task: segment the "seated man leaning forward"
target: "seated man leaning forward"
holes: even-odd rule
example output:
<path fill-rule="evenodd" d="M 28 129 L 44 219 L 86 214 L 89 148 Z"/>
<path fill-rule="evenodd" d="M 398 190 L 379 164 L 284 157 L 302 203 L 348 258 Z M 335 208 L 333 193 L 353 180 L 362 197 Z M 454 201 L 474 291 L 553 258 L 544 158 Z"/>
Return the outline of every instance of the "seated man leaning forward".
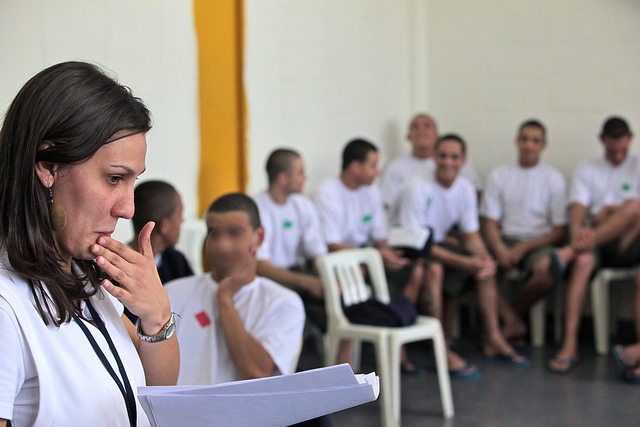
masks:
<path fill-rule="evenodd" d="M 218 198 L 209 208 L 206 220 L 209 233 L 206 243 L 207 259 L 212 268 L 211 272 L 198 276 L 176 280 L 165 286 L 174 311 L 180 316 L 176 322 L 180 337 L 180 373 L 178 385 L 204 385 L 290 373 L 294 371 L 301 342 L 305 316 L 302 302 L 297 294 L 268 279 L 256 276 L 256 252 L 263 240 L 263 232 L 257 207 L 250 197 L 236 192 Z"/>
<path fill-rule="evenodd" d="M 504 321 L 503 334 L 509 340 L 521 340 L 528 331 L 521 318 L 531 306 L 553 289 L 555 281 L 549 270 L 551 252 L 554 246 L 562 243 L 566 234 L 566 183 L 563 174 L 541 159 L 541 154 L 546 145 L 546 130 L 539 121 L 531 120 L 521 124 L 516 140 L 519 160 L 500 165 L 491 172 L 482 201 L 480 212 L 483 219 L 482 227 L 487 244 L 498 262 L 499 268 L 504 276 L 517 268 L 524 272 L 522 288 L 512 308 L 503 297 L 500 301 L 500 315 Z"/>
<path fill-rule="evenodd" d="M 388 233 L 383 206 L 378 188 L 373 183 L 379 172 L 377 165 L 378 157 L 377 149 L 371 142 L 361 139 L 354 139 L 345 146 L 342 155 L 342 171 L 339 177 L 331 178 L 323 182 L 318 189 L 315 200 L 317 204 L 325 239 L 330 251 L 369 246 L 374 246 L 380 253 L 387 274 L 390 296 L 393 301 L 400 297 L 405 297 L 413 304 L 417 304 L 420 311 L 424 312 L 434 294 L 440 294 L 439 290 L 428 289 L 429 283 L 433 283 L 421 260 L 414 262 L 390 248 L 387 241 Z M 405 373 L 420 374 L 423 370 L 409 361 L 403 348 L 401 368 Z M 341 355 L 349 355 L 349 349 L 343 346 L 340 351 Z"/>
<path fill-rule="evenodd" d="M 316 208 L 312 201 L 301 194 L 306 177 L 303 160 L 299 153 L 286 149 L 276 149 L 269 156 L 266 167 L 269 181 L 268 190 L 260 193 L 254 197 L 259 210 L 261 221 L 265 231 L 265 238 L 257 253 L 257 271 L 259 275 L 266 277 L 297 292 L 304 302 L 307 318 L 323 332 L 326 332 L 326 316 L 324 304 L 322 282 L 310 265 L 315 258 L 327 252 L 327 246 L 321 234 Z"/>
<path fill-rule="evenodd" d="M 570 370 L 577 360 L 578 334 L 582 312 L 592 274 L 599 262 L 601 266 L 615 268 L 636 266 L 640 260 L 640 204 L 638 200 L 640 179 L 640 161 L 636 155 L 629 152 L 632 134 L 627 122 L 619 117 L 612 117 L 605 121 L 600 136 L 604 149 L 604 156 L 579 163 L 575 168 L 572 176 L 569 199 L 569 222 L 570 244 L 555 251 L 552 257 L 552 272 L 558 276 L 569 270 L 566 286 L 565 302 L 564 335 L 562 346 L 554 358 L 549 361 L 549 367 L 553 372 L 564 373 Z"/>
<path fill-rule="evenodd" d="M 475 282 L 477 301 L 484 328 L 483 350 L 488 359 L 526 368 L 530 364 L 527 358 L 517 353 L 504 337 L 499 327 L 498 304 L 499 295 L 495 276 L 497 264 L 489 254 L 480 235 L 476 195 L 472 183 L 458 174 L 465 161 L 466 146 L 462 138 L 452 133 L 441 137 L 436 144 L 436 169 L 431 180 L 419 178 L 409 183 L 401 192 L 398 199 L 399 205 L 398 224 L 404 226 L 412 225 L 427 226 L 433 228 L 433 243 L 430 259 L 430 268 L 438 268 L 433 278 L 444 292 L 444 297 L 450 299 L 458 296 L 465 290 L 467 282 L 472 278 Z M 460 377 L 467 378 L 477 375 L 477 368 L 463 360 L 452 351 L 448 350 L 449 367 Z M 431 300 L 430 314 L 443 320 L 443 295 Z M 457 224 L 462 234 L 462 245 L 445 242 L 446 234 Z"/>

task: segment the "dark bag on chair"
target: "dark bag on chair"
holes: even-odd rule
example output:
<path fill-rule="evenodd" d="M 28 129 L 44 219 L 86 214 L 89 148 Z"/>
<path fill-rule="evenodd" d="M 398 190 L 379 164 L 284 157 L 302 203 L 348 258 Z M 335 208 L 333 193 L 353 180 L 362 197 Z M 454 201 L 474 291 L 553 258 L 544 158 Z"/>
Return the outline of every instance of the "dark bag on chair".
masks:
<path fill-rule="evenodd" d="M 414 305 L 405 297 L 401 296 L 396 300 L 389 304 L 385 304 L 375 299 L 370 299 L 364 302 L 346 307 L 343 310 L 346 317 L 354 324 L 361 324 L 374 326 L 395 327 L 409 326 L 415 323 L 418 314 Z"/>

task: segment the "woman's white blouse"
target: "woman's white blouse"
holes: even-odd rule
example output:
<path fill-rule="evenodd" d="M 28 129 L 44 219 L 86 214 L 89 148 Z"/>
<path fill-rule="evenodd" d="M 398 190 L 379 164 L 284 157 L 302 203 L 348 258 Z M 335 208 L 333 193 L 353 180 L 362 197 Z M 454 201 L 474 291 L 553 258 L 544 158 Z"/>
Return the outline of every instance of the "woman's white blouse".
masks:
<path fill-rule="evenodd" d="M 129 422 L 124 399 L 117 385 L 101 363 L 80 327 L 73 321 L 62 325 L 58 328 L 52 325 L 46 326 L 39 314 L 26 281 L 11 269 L 5 254 L 0 254 L 0 347 L 2 365 L 0 372 L 0 418 L 11 419 L 14 426 L 85 426 L 89 425 L 112 426 L 127 426 Z M 103 320 L 123 362 L 133 390 L 137 395 L 137 387 L 145 385 L 144 371 L 137 352 L 121 319 L 123 305 L 105 291 L 100 291 L 90 299 Z M 96 327 L 87 323 L 89 329 L 118 376 L 119 370 L 105 339 Z M 138 426 L 148 426 L 149 422 L 141 406 L 137 400 Z M 90 315 L 85 308 L 85 317 L 91 319 Z"/>

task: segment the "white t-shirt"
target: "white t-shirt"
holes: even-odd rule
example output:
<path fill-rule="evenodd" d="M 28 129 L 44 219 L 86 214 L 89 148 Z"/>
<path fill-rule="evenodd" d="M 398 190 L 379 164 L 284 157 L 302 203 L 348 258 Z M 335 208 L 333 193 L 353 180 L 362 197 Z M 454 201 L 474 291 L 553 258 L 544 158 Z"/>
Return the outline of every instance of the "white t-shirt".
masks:
<path fill-rule="evenodd" d="M 326 244 L 345 244 L 355 247 L 362 247 L 386 239 L 388 235 L 384 210 L 379 189 L 374 185 L 364 185 L 354 190 L 350 189 L 344 185 L 340 178 L 332 178 L 323 182 L 318 189 L 315 199 L 323 229 Z"/>
<path fill-rule="evenodd" d="M 404 186 L 398 197 L 398 208 L 397 223 L 401 226 L 417 225 L 432 227 L 434 243 L 441 243 L 453 226 L 458 225 L 461 231 L 465 234 L 473 233 L 479 230 L 479 226 L 476 190 L 472 183 L 464 177 L 458 176 L 450 187 L 446 188 L 441 185 L 433 178 L 429 180 L 422 178 L 415 178 Z"/>
<path fill-rule="evenodd" d="M 388 164 L 381 178 L 380 185 L 383 203 L 391 207 L 395 204 L 402 185 L 412 178 L 421 177 L 429 177 L 434 172 L 436 165 L 434 158 L 421 159 L 410 154 L 405 154 L 394 159 Z M 473 164 L 468 160 L 460 170 L 460 175 L 471 181 L 475 186 L 477 190 L 483 190 L 483 183 Z"/>
<path fill-rule="evenodd" d="M 172 309 L 176 314 L 176 330 L 180 347 L 180 371 L 178 385 L 213 385 L 242 379 L 240 374 L 229 353 L 220 321 L 216 295 L 218 285 L 209 273 L 176 280 L 168 283 L 165 287 L 171 303 Z M 270 280 L 262 277 L 256 277 L 252 282 L 242 287 L 233 297 L 233 302 L 247 332 L 262 345 L 272 359 L 279 373 L 286 374 L 293 372 L 301 343 L 305 317 L 302 301 L 297 294 Z"/>
<path fill-rule="evenodd" d="M 500 222 L 503 236 L 522 241 L 528 241 L 550 233 L 554 227 L 567 225 L 566 181 L 563 175 L 555 168 L 542 161 L 533 167 L 525 168 L 515 161 L 497 167 L 491 173 L 482 200 L 480 212 L 481 216 Z"/>
<path fill-rule="evenodd" d="M 0 345 L 2 350 L 0 376 L 0 418 L 10 419 L 15 426 L 47 425 L 84 426 L 89 425 L 120 426 L 129 424 L 124 398 L 115 382 L 103 366 L 80 327 L 73 321 L 63 324 L 58 328 L 52 325 L 46 326 L 38 312 L 32 295 L 25 280 L 10 268 L 5 253 L 0 263 Z M 124 365 L 135 394 L 138 387 L 145 385 L 144 371 L 139 356 L 121 319 L 123 308 L 122 304 L 106 292 L 101 291 L 90 299 L 102 319 Z M 85 323 L 116 373 L 121 379 L 119 369 L 104 337 L 94 325 Z M 139 426 L 148 426 L 149 422 L 143 409 L 137 400 L 137 418 Z M 86 306 L 83 311 L 87 318 L 92 319 Z"/>
<path fill-rule="evenodd" d="M 623 204 L 626 200 L 639 197 L 640 161 L 635 154 L 629 153 L 620 165 L 614 166 L 604 156 L 580 162 L 574 169 L 571 182 L 569 202 L 582 204 L 587 207 L 591 216 L 597 215 L 607 206 L 617 206 Z"/>
<path fill-rule="evenodd" d="M 281 205 L 275 202 L 267 192 L 263 192 L 254 197 L 259 210 L 261 221 L 265 231 L 264 240 L 257 253 L 257 260 L 268 260 L 277 267 L 288 268 L 305 264 L 307 260 L 311 260 L 327 252 L 327 246 L 321 233 L 319 220 L 316 208 L 308 197 L 298 194 L 291 194 L 287 199 L 286 203 Z"/>

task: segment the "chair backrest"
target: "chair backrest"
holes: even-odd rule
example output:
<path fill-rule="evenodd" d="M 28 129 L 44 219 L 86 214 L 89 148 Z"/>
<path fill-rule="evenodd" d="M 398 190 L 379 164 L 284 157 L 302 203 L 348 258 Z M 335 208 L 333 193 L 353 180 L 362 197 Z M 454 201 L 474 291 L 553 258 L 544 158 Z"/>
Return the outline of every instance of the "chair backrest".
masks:
<path fill-rule="evenodd" d="M 374 248 L 364 248 L 362 249 L 347 249 L 334 252 L 318 257 L 316 263 L 323 285 L 325 296 L 325 303 L 327 307 L 329 317 L 335 317 L 344 322 L 348 322 L 342 310 L 342 304 L 348 306 L 368 300 L 371 296 L 369 289 L 365 282 L 362 267 L 365 266 L 368 273 L 368 277 L 373 290 L 373 296 L 382 303 L 390 303 L 389 294 L 382 259 L 378 250 Z"/>

